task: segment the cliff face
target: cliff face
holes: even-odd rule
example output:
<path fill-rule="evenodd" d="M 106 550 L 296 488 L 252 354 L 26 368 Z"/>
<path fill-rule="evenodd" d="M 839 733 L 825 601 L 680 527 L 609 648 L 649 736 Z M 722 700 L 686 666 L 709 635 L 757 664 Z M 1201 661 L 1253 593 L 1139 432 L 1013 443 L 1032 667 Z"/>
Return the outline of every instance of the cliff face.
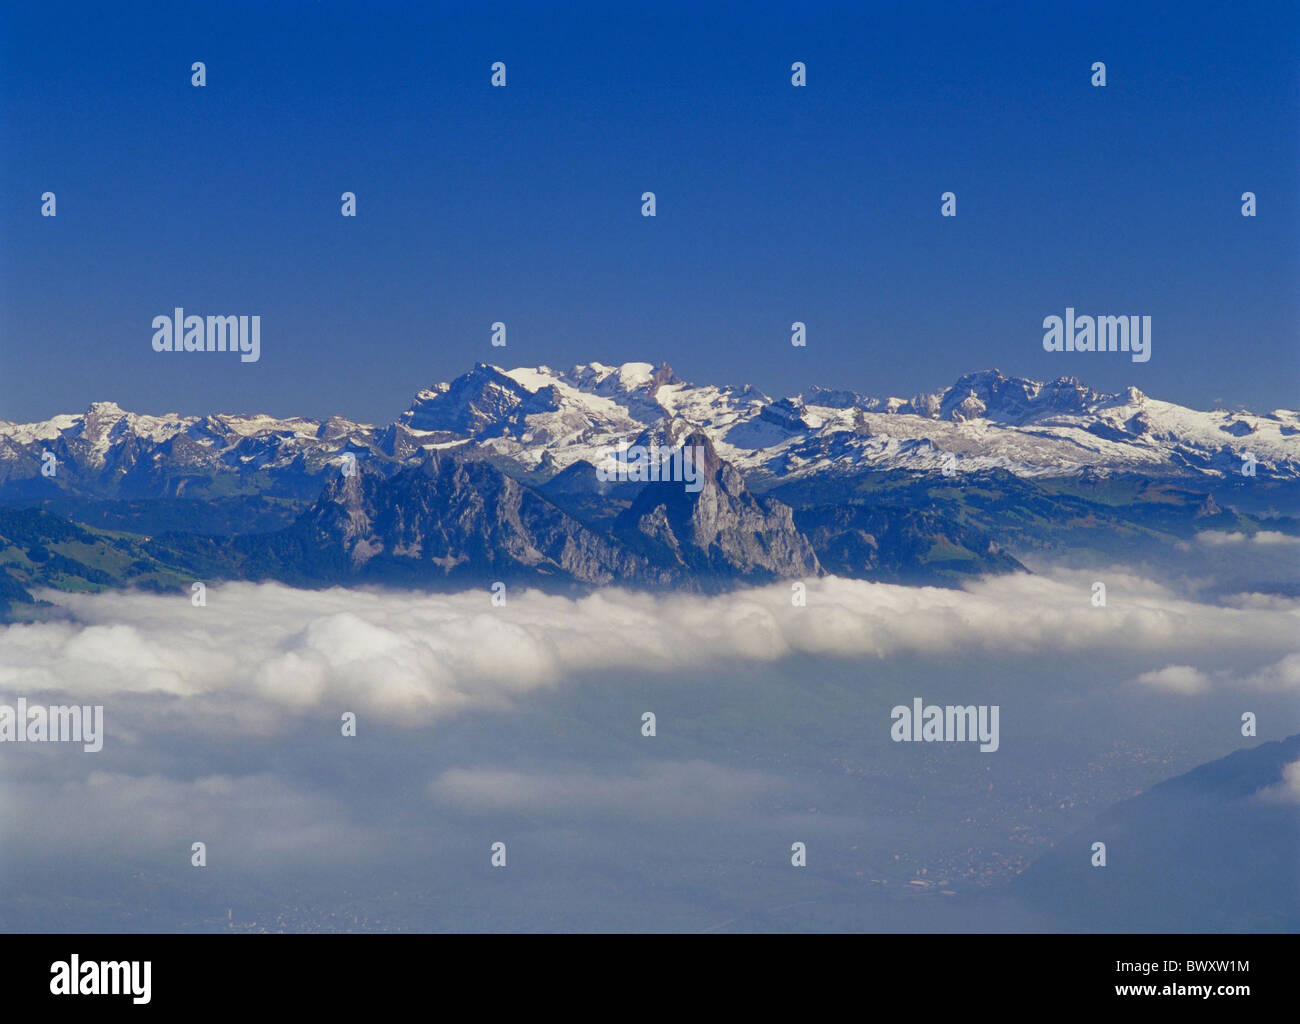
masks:
<path fill-rule="evenodd" d="M 416 461 L 395 472 L 388 461 L 355 460 L 348 476 L 336 466 L 316 500 L 284 528 L 235 536 L 166 529 L 134 542 L 132 563 L 139 571 L 128 580 L 104 578 L 99 584 L 161 585 L 172 578 L 275 580 L 297 586 L 373 583 L 421 588 L 486 585 L 499 580 L 539 586 L 608 585 L 714 591 L 783 579 L 806 579 L 824 573 L 905 582 L 960 582 L 972 573 L 1014 571 L 1023 568 L 984 534 L 947 522 L 943 515 L 860 504 L 793 509 L 773 494 L 754 494 L 737 468 L 721 457 L 707 434 L 678 420 L 674 428 L 642 438 L 672 454 L 675 471 L 651 482 L 612 478 L 589 463 L 576 463 L 536 486 L 509 473 L 513 464 L 471 447 L 429 448 Z M 46 579 L 34 569 L 19 585 Z"/>
<path fill-rule="evenodd" d="M 431 451 L 421 464 L 390 476 L 362 467 L 354 475 L 333 477 L 316 503 L 285 531 L 237 539 L 244 566 L 275 566 L 272 575 L 293 580 L 351 578 L 407 583 L 452 578 L 464 580 L 528 579 L 591 584 L 613 583 L 711 589 L 725 583 L 818 575 L 820 568 L 810 543 L 795 526 L 791 509 L 777 500 L 750 495 L 739 473 L 722 461 L 702 433 L 684 439 L 702 452 L 699 490 L 692 491 L 680 480 L 627 486 L 637 497 L 607 531 L 585 523 L 487 461 L 446 452 Z"/>
<path fill-rule="evenodd" d="M 792 510 L 779 500 L 751 495 L 738 471 L 720 459 L 705 433 L 693 431 L 682 440 L 685 450 L 696 453 L 695 466 L 701 485 L 698 491 L 688 490 L 681 481 L 649 482 L 616 522 L 615 533 L 659 563 L 702 577 L 726 577 L 756 580 L 817 575 L 822 571 L 809 540 L 795 527 Z"/>
<path fill-rule="evenodd" d="M 341 549 L 353 574 L 378 578 L 425 576 L 485 579 L 507 579 L 533 575 L 593 584 L 622 581 L 646 584 L 673 583 L 673 576 L 584 525 L 533 490 L 511 478 L 487 462 L 432 451 L 423 463 L 389 477 L 365 471 L 330 482 L 319 501 L 290 529 L 310 536 L 317 546 Z"/>

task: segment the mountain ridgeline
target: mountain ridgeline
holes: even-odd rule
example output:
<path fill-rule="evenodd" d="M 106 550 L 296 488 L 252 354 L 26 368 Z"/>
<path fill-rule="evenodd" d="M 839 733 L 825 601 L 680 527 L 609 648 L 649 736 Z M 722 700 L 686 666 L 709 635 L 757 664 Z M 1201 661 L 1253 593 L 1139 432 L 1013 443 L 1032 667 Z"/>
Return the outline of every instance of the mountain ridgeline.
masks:
<path fill-rule="evenodd" d="M 1238 751 L 1155 786 L 1106 810 L 1092 824 L 1057 843 L 1017 877 L 1011 891 L 1053 919 L 1067 921 L 1072 929 L 1106 932 L 1296 932 L 1300 927 L 1300 870 L 1295 853 L 1300 847 L 1300 734 Z M 1094 843 L 1104 843 L 1111 855 L 1104 870 L 1093 865 Z"/>
<path fill-rule="evenodd" d="M 329 417 L 135 415 L 108 403 L 34 424 L 0 423 L 0 610 L 31 609 L 34 588 L 172 587 L 180 580 L 271 579 L 307 586 L 360 582 L 439 588 L 511 580 L 556 587 L 605 585 L 710 590 L 827 573 L 881 581 L 952 586 L 983 574 L 1022 571 L 1025 554 L 1080 549 L 1125 557 L 1156 544 L 1178 545 L 1206 530 L 1300 534 L 1293 510 L 1300 487 L 1300 415 L 1294 412 L 1200 412 L 1147 397 L 1135 389 L 1104 395 L 1069 377 L 1045 384 L 982 370 L 934 394 L 882 399 L 825 387 L 776 401 L 753 388 L 689 385 L 666 366 L 590 364 L 567 370 L 478 366 L 455 381 L 420 391 L 408 410 L 385 428 Z M 699 484 L 608 472 L 645 449 L 699 453 Z"/>
<path fill-rule="evenodd" d="M 150 542 L 150 550 L 167 562 L 197 566 L 212 574 L 310 585 L 354 581 L 416 586 L 507 581 L 719 590 L 732 585 L 820 575 L 821 569 L 809 540 L 795 527 L 792 510 L 778 500 L 751 496 L 736 470 L 720 461 L 704 435 L 692 435 L 686 442 L 704 450 L 699 491 L 689 492 L 680 481 L 614 485 L 631 489 L 621 514 L 590 524 L 486 460 L 451 451 L 429 450 L 419 462 L 390 476 L 368 466 L 330 480 L 320 498 L 291 525 L 275 532 L 226 538 L 167 534 Z M 588 467 L 593 493 L 599 483 L 594 467 Z"/>

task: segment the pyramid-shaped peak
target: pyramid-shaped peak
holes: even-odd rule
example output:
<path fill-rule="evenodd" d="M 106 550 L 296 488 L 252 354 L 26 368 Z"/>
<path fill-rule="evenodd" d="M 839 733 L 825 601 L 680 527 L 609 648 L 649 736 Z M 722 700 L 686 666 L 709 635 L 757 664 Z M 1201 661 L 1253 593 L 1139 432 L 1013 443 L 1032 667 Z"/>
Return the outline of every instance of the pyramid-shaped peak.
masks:
<path fill-rule="evenodd" d="M 126 411 L 112 401 L 100 401 L 91 403 L 86 412 L 87 417 L 94 416 L 103 418 L 112 417 L 119 417 L 127 415 Z"/>

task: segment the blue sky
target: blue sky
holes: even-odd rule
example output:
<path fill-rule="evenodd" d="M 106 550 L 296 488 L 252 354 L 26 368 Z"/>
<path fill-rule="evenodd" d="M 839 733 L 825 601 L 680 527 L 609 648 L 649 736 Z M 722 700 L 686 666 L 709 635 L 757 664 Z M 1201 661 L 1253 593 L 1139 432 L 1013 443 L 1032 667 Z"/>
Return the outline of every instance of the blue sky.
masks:
<path fill-rule="evenodd" d="M 905 396 L 986 366 L 1040 379 L 1072 374 L 1107 390 L 1129 385 L 1195 406 L 1294 407 L 1299 372 L 1300 102 L 1296 4 L 1120 3 L 930 5 L 798 4 L 257 4 L 4 6 L 0 35 L 0 419 L 39 419 L 109 398 L 138 411 L 262 411 L 391 420 L 419 387 L 458 375 L 479 360 L 515 365 L 668 360 L 688 380 L 751 383 L 779 395 L 816 383 Z M 262 315 L 262 360 L 250 365 L 220 354 L 165 356 L 151 350 L 151 319 L 179 305 L 194 313 Z M 1153 316 L 1153 359 L 1043 352 L 1041 320 L 1070 304 L 1082 313 Z M 789 346 L 791 321 L 808 323 L 808 348 Z M 508 347 L 490 347 L 489 324 L 507 322 Z M 490 64 L 507 62 L 508 87 L 490 88 Z M 939 195 L 957 193 L 958 217 L 941 219 Z M 1107 88 L 1088 84 L 1093 60 L 1107 62 Z M 57 193 L 58 217 L 40 217 L 40 193 Z M 793 60 L 807 62 L 808 88 L 790 86 Z M 357 193 L 359 217 L 339 216 L 345 189 Z M 639 216 L 644 190 L 657 192 L 658 217 Z M 1255 191 L 1260 215 L 1243 219 L 1239 196 Z M 194 60 L 207 63 L 207 87 L 190 86 Z"/>

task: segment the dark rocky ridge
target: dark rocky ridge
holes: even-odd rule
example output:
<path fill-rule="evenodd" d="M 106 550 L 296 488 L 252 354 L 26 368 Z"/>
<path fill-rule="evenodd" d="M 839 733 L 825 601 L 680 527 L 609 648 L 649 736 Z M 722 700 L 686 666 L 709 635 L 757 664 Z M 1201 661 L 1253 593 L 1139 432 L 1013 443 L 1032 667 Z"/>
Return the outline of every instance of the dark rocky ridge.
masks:
<path fill-rule="evenodd" d="M 664 481 L 648 483 L 614 524 L 617 534 L 661 564 L 671 565 L 697 576 L 729 576 L 753 581 L 820 575 L 821 569 L 811 544 L 795 525 L 792 509 L 776 499 L 751 495 L 738 471 L 720 459 L 708 437 L 699 431 L 686 434 L 682 447 L 702 454 L 695 467 L 702 477 L 702 488 L 696 493 L 688 492 L 681 482 Z"/>
<path fill-rule="evenodd" d="M 777 500 L 750 495 L 736 470 L 720 460 L 703 434 L 686 439 L 706 449 L 703 486 L 693 494 L 680 481 L 645 484 L 629 508 L 606 529 L 582 521 L 488 461 L 452 451 L 430 451 L 421 463 L 390 476 L 362 465 L 354 475 L 334 477 L 316 502 L 289 527 L 270 533 L 223 539 L 168 535 L 154 541 L 151 549 L 168 562 L 194 566 L 209 576 L 277 580 L 300 585 L 365 582 L 436 586 L 440 582 L 528 581 L 534 583 L 621 585 L 713 590 L 740 583 L 819 575 L 821 571 L 809 540 L 795 526 L 791 509 Z"/>

